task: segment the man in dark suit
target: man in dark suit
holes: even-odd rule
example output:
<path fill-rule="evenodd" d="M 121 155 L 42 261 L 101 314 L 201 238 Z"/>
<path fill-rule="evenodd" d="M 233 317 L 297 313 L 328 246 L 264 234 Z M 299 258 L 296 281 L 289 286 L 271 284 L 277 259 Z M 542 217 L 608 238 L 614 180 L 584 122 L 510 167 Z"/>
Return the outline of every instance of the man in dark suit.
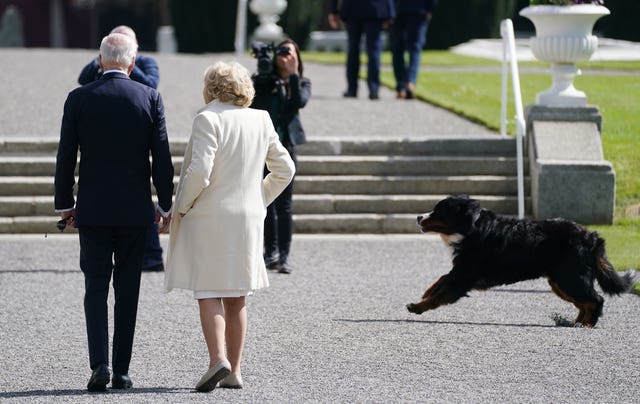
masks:
<path fill-rule="evenodd" d="M 339 25 L 339 17 L 345 22 L 348 38 L 347 71 L 348 90 L 342 95 L 352 98 L 357 97 L 358 78 L 360 66 L 360 44 L 362 33 L 366 34 L 366 49 L 368 57 L 367 83 L 369 88 L 369 99 L 378 100 L 378 91 L 380 84 L 379 76 L 380 68 L 380 60 L 382 48 L 381 32 L 395 17 L 394 0 L 342 0 L 340 7 L 337 0 L 332 0 L 329 17 L 329 23 L 335 30 Z"/>
<path fill-rule="evenodd" d="M 151 87 L 157 89 L 159 82 L 159 69 L 157 63 L 153 58 L 147 56 L 136 54 L 135 65 L 129 76 L 133 80 Z M 158 234 L 157 226 L 153 227 L 149 227 L 143 260 L 142 271 L 164 271 L 163 258 L 163 253 Z M 79 76 L 78 83 L 84 85 L 102 78 L 103 71 L 98 62 L 98 58 L 95 58 L 84 67 Z M 137 38 L 134 30 L 126 25 L 121 25 L 112 29 L 109 33 L 119 33 L 129 36 L 134 39 L 137 48 Z"/>
<path fill-rule="evenodd" d="M 396 18 L 390 28 L 390 34 L 392 53 L 393 70 L 396 81 L 397 98 L 413 99 L 418 74 L 420 66 L 422 50 L 426 41 L 426 36 L 429 23 L 436 6 L 438 0 L 395 0 L 396 10 Z M 405 61 L 405 52 L 409 52 L 409 65 Z"/>
<path fill-rule="evenodd" d="M 70 92 L 65 103 L 57 159 L 55 182 L 55 209 L 69 225 L 74 224 L 79 230 L 80 252 L 80 266 L 85 278 L 85 293 L 84 302 L 90 362 L 92 373 L 87 386 L 89 391 L 104 391 L 110 379 L 108 364 L 108 316 L 107 299 L 112 275 L 115 295 L 113 348 L 112 355 L 113 371 L 112 388 L 120 389 L 133 387 L 128 374 L 134 335 L 144 247 L 148 227 L 161 220 L 160 231 L 166 231 L 170 223 L 174 173 L 166 131 L 162 99 L 157 91 L 128 78 L 135 64 L 136 44 L 129 36 L 115 33 L 104 38 L 101 43 L 99 61 L 104 73 L 101 79 Z M 76 202 L 73 194 L 78 148 L 81 152 Z M 151 196 L 150 175 L 157 192 L 158 208 L 154 206 Z M 153 164 L 148 161 L 151 152 Z"/>

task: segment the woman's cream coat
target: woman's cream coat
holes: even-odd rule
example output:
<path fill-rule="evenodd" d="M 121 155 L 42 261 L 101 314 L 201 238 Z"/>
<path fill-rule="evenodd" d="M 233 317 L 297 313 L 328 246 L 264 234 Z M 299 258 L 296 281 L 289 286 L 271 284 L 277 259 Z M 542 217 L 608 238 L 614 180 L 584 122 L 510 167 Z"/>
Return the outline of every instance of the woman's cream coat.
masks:
<path fill-rule="evenodd" d="M 199 112 L 194 119 L 191 137 L 186 149 L 174 205 L 165 277 L 165 286 L 167 291 L 177 288 L 198 291 L 222 291 L 226 292 L 254 290 L 269 286 L 263 258 L 263 225 L 267 206 L 282 192 L 292 179 L 295 171 L 294 164 L 287 151 L 281 144 L 267 112 L 212 101 Z M 263 178 L 265 163 L 270 173 Z"/>

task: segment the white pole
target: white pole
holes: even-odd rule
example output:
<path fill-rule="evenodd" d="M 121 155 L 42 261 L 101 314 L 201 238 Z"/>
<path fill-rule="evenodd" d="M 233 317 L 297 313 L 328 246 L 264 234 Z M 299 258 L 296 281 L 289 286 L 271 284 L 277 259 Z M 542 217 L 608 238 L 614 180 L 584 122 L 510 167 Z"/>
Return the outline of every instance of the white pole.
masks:
<path fill-rule="evenodd" d="M 507 67 L 508 55 L 508 47 L 506 35 L 506 29 L 505 24 L 507 20 L 503 20 L 501 23 L 501 35 L 503 39 L 502 69 L 501 86 L 501 116 L 500 120 L 501 124 L 500 130 L 500 134 L 504 136 L 507 134 L 507 77 L 508 71 Z"/>
<path fill-rule="evenodd" d="M 247 11 L 247 0 L 238 0 L 237 12 L 236 27 L 235 39 L 234 44 L 236 56 L 241 56 L 246 50 L 246 33 Z"/>
<path fill-rule="evenodd" d="M 524 218 L 524 173 L 523 150 L 522 139 L 525 134 L 525 123 L 522 102 L 516 51 L 513 27 L 512 23 L 510 19 L 505 19 L 501 25 L 501 32 L 504 27 L 504 36 L 508 44 L 508 51 L 510 62 L 516 114 L 516 126 L 517 134 L 516 138 L 517 152 L 517 174 L 518 196 L 518 214 L 519 218 Z"/>

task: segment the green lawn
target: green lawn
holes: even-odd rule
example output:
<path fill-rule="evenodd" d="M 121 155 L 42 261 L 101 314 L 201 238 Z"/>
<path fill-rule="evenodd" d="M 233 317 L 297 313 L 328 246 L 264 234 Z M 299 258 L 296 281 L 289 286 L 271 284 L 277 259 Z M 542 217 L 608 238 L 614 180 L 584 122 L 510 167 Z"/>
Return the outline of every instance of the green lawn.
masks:
<path fill-rule="evenodd" d="M 640 205 L 640 142 L 640 115 L 637 111 L 640 104 L 640 62 L 598 62 L 585 62 L 578 67 L 588 72 L 574 80 L 575 87 L 587 93 L 589 103 L 599 107 L 603 117 L 602 135 L 605 158 L 613 163 L 616 174 L 616 208 L 614 225 L 609 226 L 590 226 L 606 239 L 609 258 L 617 269 L 640 268 L 640 217 L 634 207 Z M 420 99 L 448 109 L 497 131 L 500 126 L 500 114 L 501 62 L 485 59 L 458 55 L 445 51 L 425 51 L 421 62 L 429 70 L 421 72 L 418 79 L 416 93 Z M 550 74 L 526 73 L 520 75 L 523 105 L 533 104 L 537 93 L 550 87 L 551 81 Z M 321 63 L 340 64 L 345 63 L 345 54 L 338 53 L 304 52 L 302 57 L 304 61 Z M 394 88 L 395 81 L 390 70 L 383 70 L 381 80 L 386 87 Z M 509 98 L 508 117 L 514 117 L 513 96 L 509 86 Z M 544 67 L 549 65 L 539 62 L 522 63 L 521 68 Z M 452 67 L 481 67 L 484 71 L 473 71 L 473 69 L 451 70 Z M 382 58 L 383 65 L 390 65 L 390 55 L 386 51 Z M 515 133 L 515 126 L 511 121 L 507 128 L 510 134 Z M 590 69 L 603 71 L 598 74 L 588 74 Z M 496 71 L 486 71 L 488 67 L 497 67 Z M 632 210 L 636 211 L 632 216 L 626 213 Z"/>

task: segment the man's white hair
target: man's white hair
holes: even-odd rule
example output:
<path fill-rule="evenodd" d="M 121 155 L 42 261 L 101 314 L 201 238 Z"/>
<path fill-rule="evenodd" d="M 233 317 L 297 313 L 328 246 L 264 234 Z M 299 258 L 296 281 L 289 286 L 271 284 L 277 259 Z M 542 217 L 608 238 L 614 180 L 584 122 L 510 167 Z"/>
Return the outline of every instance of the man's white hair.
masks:
<path fill-rule="evenodd" d="M 128 67 L 131 63 L 137 52 L 137 45 L 134 39 L 129 36 L 119 33 L 112 33 L 103 38 L 100 48 L 100 53 L 103 63 L 115 62 L 122 67 Z"/>

